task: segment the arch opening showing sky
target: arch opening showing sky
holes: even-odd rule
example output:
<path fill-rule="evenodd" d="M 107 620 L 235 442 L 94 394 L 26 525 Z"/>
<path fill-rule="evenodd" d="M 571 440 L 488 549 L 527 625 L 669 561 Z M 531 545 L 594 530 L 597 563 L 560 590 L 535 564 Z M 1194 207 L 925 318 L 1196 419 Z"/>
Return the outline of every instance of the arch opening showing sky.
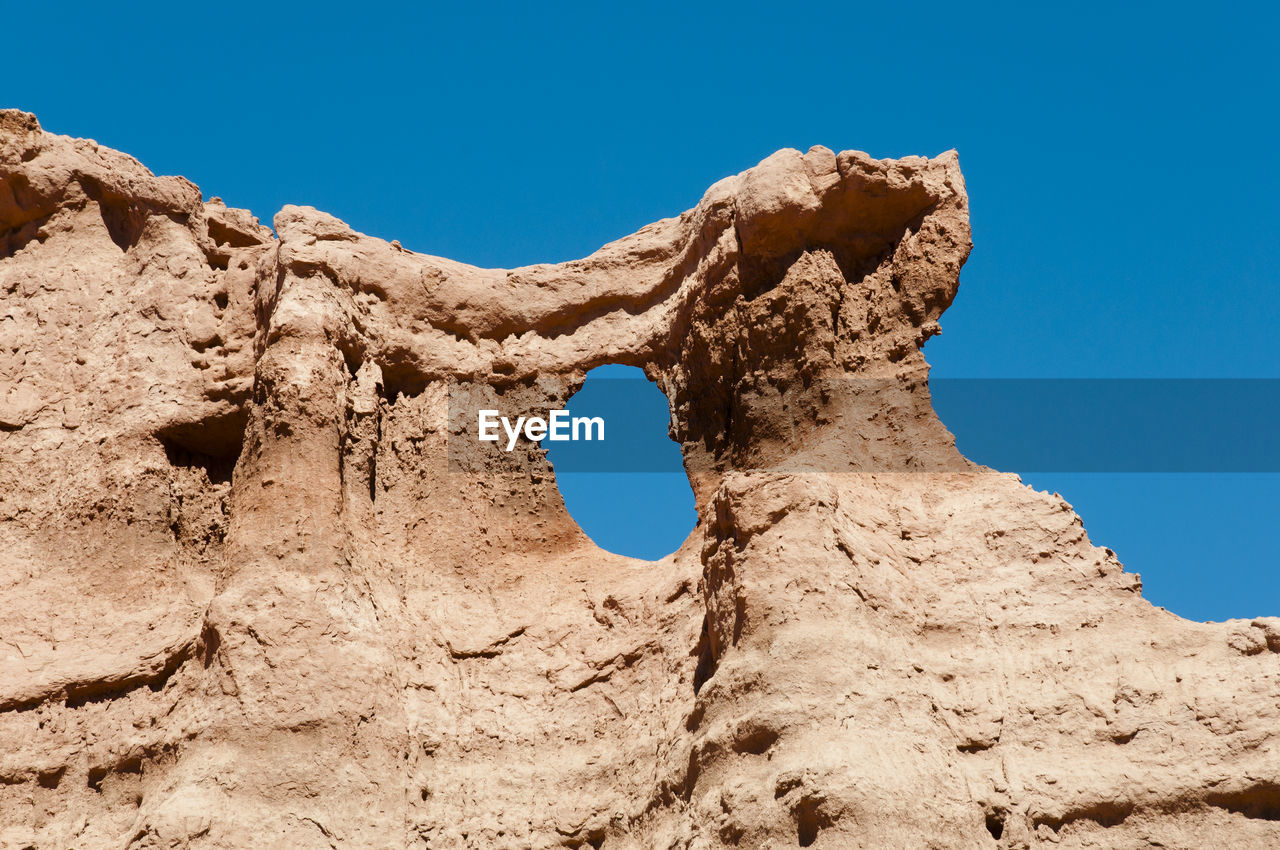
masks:
<path fill-rule="evenodd" d="M 562 498 L 571 517 L 598 546 L 610 552 L 655 561 L 677 550 L 697 523 L 695 501 L 684 467 L 680 448 L 668 435 L 670 412 L 666 396 L 635 367 L 608 364 L 589 371 L 582 388 L 569 399 L 566 408 L 573 417 L 601 417 L 605 423 L 605 441 L 546 442 Z"/>

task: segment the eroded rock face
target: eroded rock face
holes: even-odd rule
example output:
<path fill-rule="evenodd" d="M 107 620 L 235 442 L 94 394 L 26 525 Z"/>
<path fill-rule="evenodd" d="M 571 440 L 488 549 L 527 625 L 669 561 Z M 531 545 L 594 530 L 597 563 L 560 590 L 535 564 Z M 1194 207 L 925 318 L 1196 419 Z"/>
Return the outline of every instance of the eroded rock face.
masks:
<path fill-rule="evenodd" d="M 1151 606 L 1111 552 L 1093 547 L 1069 504 L 963 460 L 930 407 L 922 347 L 953 297 L 970 244 L 965 191 L 955 155 L 879 162 L 857 152 L 784 151 L 712 187 L 696 207 L 570 263 L 493 271 L 408 252 L 306 207 L 284 208 L 271 231 L 178 178 L 155 177 L 126 155 L 41 131 L 32 115 L 5 111 L 0 125 L 0 847 L 709 848 L 1274 847 L 1280 845 L 1280 621 L 1193 624 Z M 506 411 L 556 408 L 596 364 L 640 365 L 667 393 L 700 510 L 699 525 L 678 553 L 651 564 L 597 550 L 564 512 L 552 470 L 539 450 L 448 457 L 462 439 L 449 397 L 500 398 Z"/>

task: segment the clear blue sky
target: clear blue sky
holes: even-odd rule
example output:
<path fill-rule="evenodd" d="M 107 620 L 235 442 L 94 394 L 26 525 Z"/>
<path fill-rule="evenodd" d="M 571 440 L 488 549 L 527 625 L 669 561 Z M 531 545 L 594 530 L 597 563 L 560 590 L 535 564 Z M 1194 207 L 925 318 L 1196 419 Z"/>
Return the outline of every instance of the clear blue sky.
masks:
<path fill-rule="evenodd" d="M 315 204 L 364 231 L 425 251 L 491 267 L 569 259 L 695 203 L 705 187 L 785 146 L 859 148 L 881 157 L 959 150 L 970 191 L 976 248 L 962 278 L 961 293 L 926 352 L 939 376 L 1280 376 L 1275 337 L 1280 259 L 1276 33 L 1280 13 L 1263 3 L 1023 4 L 702 4 L 314 4 L 21 6 L 5 11 L 7 67 L 0 102 L 34 111 L 51 131 L 91 137 L 137 156 L 158 173 L 179 173 L 267 220 L 284 203 Z M 1092 536 L 1145 576 L 1149 599 L 1196 619 L 1279 613 L 1276 476 L 1030 476 L 1037 486 L 1058 490 L 1081 511 Z"/>

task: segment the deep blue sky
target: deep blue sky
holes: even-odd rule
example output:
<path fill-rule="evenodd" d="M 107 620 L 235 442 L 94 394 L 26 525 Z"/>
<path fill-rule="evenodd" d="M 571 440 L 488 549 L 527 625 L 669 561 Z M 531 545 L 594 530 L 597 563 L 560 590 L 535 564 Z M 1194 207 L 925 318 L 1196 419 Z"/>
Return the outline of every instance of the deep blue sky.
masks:
<path fill-rule="evenodd" d="M 34 111 L 50 131 L 90 137 L 135 155 L 158 173 L 179 173 L 266 220 L 284 203 L 312 203 L 369 232 L 420 250 L 492 267 L 569 259 L 695 203 L 705 187 L 784 146 L 859 148 L 881 157 L 959 150 L 971 197 L 975 246 L 959 295 L 926 352 L 938 376 L 1280 376 L 1275 343 L 1280 248 L 1276 35 L 1280 14 L 1264 3 L 1089 5 L 969 4 L 503 4 L 310 4 L 173 4 L 22 6 L 5 11 L 7 68 L 0 102 Z M 1092 536 L 1145 576 L 1149 598 L 1192 618 L 1280 614 L 1274 477 L 1040 478 L 1036 485 L 1059 490 L 1081 510 Z"/>

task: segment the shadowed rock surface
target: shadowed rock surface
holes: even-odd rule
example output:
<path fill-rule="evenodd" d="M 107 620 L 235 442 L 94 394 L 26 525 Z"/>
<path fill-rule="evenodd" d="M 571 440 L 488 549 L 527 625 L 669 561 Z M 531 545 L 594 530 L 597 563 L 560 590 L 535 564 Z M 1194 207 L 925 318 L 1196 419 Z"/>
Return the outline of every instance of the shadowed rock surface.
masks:
<path fill-rule="evenodd" d="M 1150 605 L 1111 551 L 1094 547 L 1068 503 L 962 459 L 930 406 L 923 347 L 954 295 L 970 244 L 966 193 L 955 154 L 881 162 L 858 152 L 784 151 L 712 187 L 696 207 L 568 263 L 492 271 L 403 250 L 310 208 L 285 207 L 270 230 L 177 177 L 156 177 L 127 155 L 41 131 L 33 115 L 0 111 L 0 848 L 785 848 L 1280 847 L 1280 620 L 1191 623 Z M 474 446 L 449 398 L 496 399 L 508 413 L 556 408 L 597 364 L 639 365 L 666 392 L 698 504 L 700 523 L 678 553 L 652 564 L 599 551 L 565 513 L 549 463 L 533 446 L 508 455 Z"/>

